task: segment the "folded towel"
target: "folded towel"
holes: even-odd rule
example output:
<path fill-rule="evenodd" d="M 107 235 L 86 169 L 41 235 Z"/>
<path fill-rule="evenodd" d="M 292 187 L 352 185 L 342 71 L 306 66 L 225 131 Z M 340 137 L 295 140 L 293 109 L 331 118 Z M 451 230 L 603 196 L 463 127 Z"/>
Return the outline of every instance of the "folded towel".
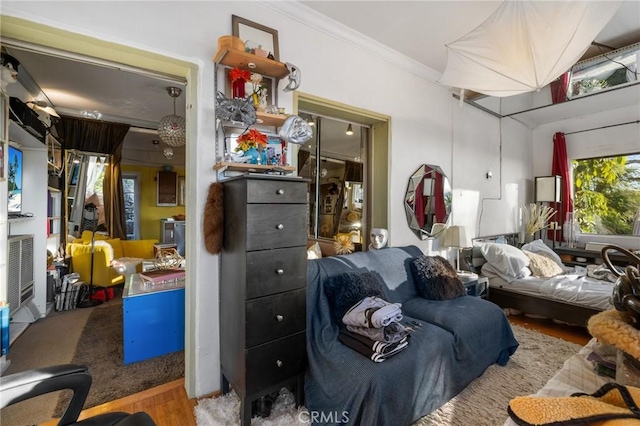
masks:
<path fill-rule="evenodd" d="M 339 341 L 348 347 L 363 355 L 377 363 L 382 362 L 403 350 L 408 346 L 408 335 L 400 341 L 393 343 L 385 343 L 374 341 L 363 336 L 345 330 L 341 330 L 338 336 Z"/>
<path fill-rule="evenodd" d="M 349 331 L 365 336 L 372 340 L 387 343 L 393 343 L 401 340 L 408 335 L 407 329 L 401 324 L 397 322 L 393 322 L 388 325 L 381 328 L 375 328 L 361 327 L 349 325 L 346 327 Z"/>
<path fill-rule="evenodd" d="M 401 303 L 390 303 L 378 297 L 366 297 L 348 310 L 343 317 L 342 320 L 345 325 L 349 325 L 361 327 L 370 327 L 380 328 L 388 325 L 392 322 L 397 322 L 401 321 L 403 317 L 400 309 Z"/>

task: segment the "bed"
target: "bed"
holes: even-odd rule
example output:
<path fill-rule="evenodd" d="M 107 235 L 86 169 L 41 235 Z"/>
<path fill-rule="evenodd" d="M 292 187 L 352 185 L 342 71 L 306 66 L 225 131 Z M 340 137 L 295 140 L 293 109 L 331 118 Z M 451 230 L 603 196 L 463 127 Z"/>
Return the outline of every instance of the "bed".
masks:
<path fill-rule="evenodd" d="M 501 267 L 495 268 L 495 259 L 487 260 L 482 246 L 501 244 L 511 246 L 507 251 L 512 252 L 518 249 L 519 234 L 506 234 L 473 239 L 474 247 L 468 259 L 469 268 L 488 278 L 490 289 L 488 299 L 501 307 L 513 309 L 533 315 L 544 317 L 571 324 L 585 326 L 589 318 L 598 312 L 612 308 L 611 301 L 613 282 L 588 276 L 587 268 L 580 267 L 570 268 L 565 267 L 554 253 L 539 240 L 523 246 L 522 249 L 530 249 L 553 260 L 562 269 L 562 273 L 549 277 L 541 277 L 530 275 L 513 273 L 519 266 L 512 265 L 511 273 L 506 273 L 504 266 L 507 261 L 503 261 Z"/>

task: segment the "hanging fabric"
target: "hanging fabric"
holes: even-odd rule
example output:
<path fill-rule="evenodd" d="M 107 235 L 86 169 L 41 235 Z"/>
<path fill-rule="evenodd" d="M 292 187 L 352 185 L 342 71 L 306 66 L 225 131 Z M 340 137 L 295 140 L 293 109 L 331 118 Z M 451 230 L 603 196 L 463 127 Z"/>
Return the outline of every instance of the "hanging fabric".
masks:
<path fill-rule="evenodd" d="M 484 22 L 466 35 L 446 46 L 448 55 L 446 68 L 439 82 L 452 87 L 470 90 L 491 96 L 504 97 L 538 90 L 553 81 L 573 66 L 582 56 L 592 42 L 613 16 L 623 1 L 506 1 Z"/>
<path fill-rule="evenodd" d="M 564 224 L 568 213 L 573 211 L 573 203 L 571 191 L 571 178 L 569 172 L 569 164 L 564 133 L 558 131 L 553 137 L 553 148 L 552 175 L 557 175 L 561 176 L 561 203 L 549 203 L 550 206 L 556 209 L 557 213 L 552 220 L 557 222 L 561 225 Z M 562 241 L 562 231 L 556 231 L 555 240 L 553 231 L 548 231 L 548 238 L 557 241 Z"/>

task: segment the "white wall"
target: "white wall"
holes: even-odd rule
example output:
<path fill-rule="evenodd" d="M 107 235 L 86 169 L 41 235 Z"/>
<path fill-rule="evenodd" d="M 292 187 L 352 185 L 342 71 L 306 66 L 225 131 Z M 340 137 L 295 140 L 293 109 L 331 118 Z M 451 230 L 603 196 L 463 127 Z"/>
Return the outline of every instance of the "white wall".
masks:
<path fill-rule="evenodd" d="M 452 174 L 453 186 L 457 191 L 477 191 L 477 200 L 498 196 L 499 166 L 496 162 L 496 120 L 489 116 L 476 114 L 470 107 L 459 113 L 448 91 L 428 81 L 425 76 L 433 73 L 407 61 L 400 67 L 388 60 L 388 55 L 363 50 L 325 25 L 314 25 L 286 16 L 272 4 L 251 2 L 20 2 L 4 0 L 2 14 L 20 17 L 71 31 L 185 60 L 199 65 L 197 99 L 191 101 L 197 110 L 198 126 L 196 138 L 189 141 L 186 167 L 190 170 L 188 211 L 194 207 L 199 223 L 209 185 L 215 178 L 211 167 L 214 163 L 214 98 L 212 58 L 217 48 L 217 37 L 231 33 L 231 15 L 235 14 L 278 30 L 281 60 L 296 64 L 303 72 L 301 91 L 391 116 L 392 120 L 389 162 L 390 215 L 389 220 L 390 240 L 393 245 L 417 244 L 425 250 L 427 243 L 418 240 L 408 228 L 403 208 L 403 197 L 409 177 L 421 163 L 439 164 L 447 174 Z M 189 243 L 195 248 L 191 257 L 197 265 L 197 273 L 190 278 L 189 286 L 196 292 L 195 304 L 186 307 L 195 328 L 196 341 L 192 348 L 195 385 L 188 389 L 190 396 L 198 396 L 217 390 L 219 386 L 218 271 L 216 258 L 205 252 L 199 231 L 197 241 Z M 518 126 L 507 124 L 503 130 L 503 187 L 517 185 L 517 191 L 503 190 L 503 194 L 519 193 L 525 179 L 530 178 L 528 165 L 524 167 L 526 137 Z M 486 203 L 483 219 L 492 225 L 481 225 L 478 232 L 503 232 L 511 229 L 507 223 L 513 215 L 514 195 Z M 494 174 L 493 180 L 487 184 L 481 179 L 465 179 L 465 169 L 482 174 L 487 165 L 479 162 L 475 153 L 491 153 L 483 161 L 490 164 Z M 292 94 L 280 92 L 280 106 L 291 112 Z M 459 223 L 476 223 L 477 217 L 466 217 L 466 213 L 455 215 Z M 297 9 L 300 5 L 286 2 L 284 9 Z M 478 214 L 478 209 L 469 208 L 469 215 Z M 513 159 L 517 162 L 514 166 L 505 164 Z"/>
<path fill-rule="evenodd" d="M 553 151 L 553 135 L 557 132 L 565 132 L 568 160 L 620 154 L 626 154 L 640 151 L 640 127 L 637 122 L 640 118 L 640 111 L 639 104 L 629 107 L 605 111 L 543 125 L 536 127 L 533 132 L 533 176 L 545 176 L 551 174 L 551 170 Z M 586 241 L 610 242 L 634 249 L 640 248 L 640 238 L 628 236 L 598 236 L 590 234 L 580 235 L 578 243 L 582 246 Z M 614 125 L 628 122 L 636 123 L 619 126 Z"/>

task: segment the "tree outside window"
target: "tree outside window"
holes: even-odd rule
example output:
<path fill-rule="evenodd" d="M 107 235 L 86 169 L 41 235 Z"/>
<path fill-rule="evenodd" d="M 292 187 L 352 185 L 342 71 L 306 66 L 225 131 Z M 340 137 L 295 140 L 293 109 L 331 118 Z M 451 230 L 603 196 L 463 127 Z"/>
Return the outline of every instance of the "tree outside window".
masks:
<path fill-rule="evenodd" d="M 585 159 L 577 159 L 572 161 L 574 189 L 574 206 L 575 216 L 583 233 L 618 235 L 633 235 L 634 224 L 640 214 L 640 153 L 626 155 Z"/>

